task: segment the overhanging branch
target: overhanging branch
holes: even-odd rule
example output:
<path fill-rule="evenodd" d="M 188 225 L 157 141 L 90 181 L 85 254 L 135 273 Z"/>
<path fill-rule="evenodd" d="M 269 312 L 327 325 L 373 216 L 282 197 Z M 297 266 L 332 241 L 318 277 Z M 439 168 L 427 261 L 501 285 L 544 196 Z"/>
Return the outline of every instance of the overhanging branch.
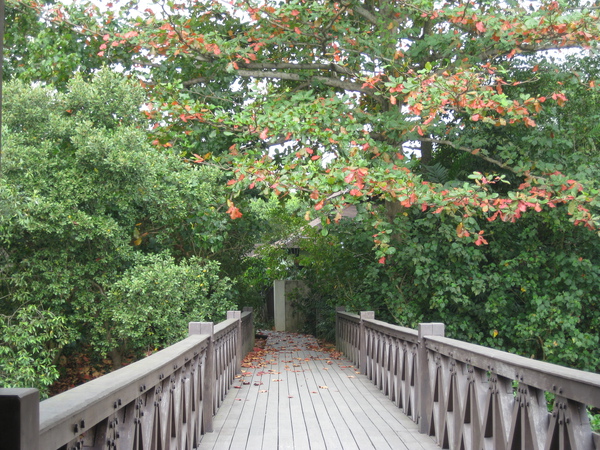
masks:
<path fill-rule="evenodd" d="M 371 88 L 363 87 L 362 84 L 330 77 L 320 76 L 315 76 L 305 77 L 296 73 L 284 72 L 279 70 L 275 71 L 251 70 L 243 69 L 235 70 L 235 74 L 241 77 L 248 78 L 273 79 L 284 80 L 314 82 L 321 83 L 327 86 L 338 88 L 348 91 L 360 92 L 374 97 L 379 101 L 386 101 L 383 98 L 374 96 L 375 90 Z M 187 87 L 209 81 L 204 76 L 184 81 L 182 86 Z M 292 65 L 296 68 L 303 65 Z M 314 69 L 314 65 L 305 65 L 313 67 Z M 265 66 L 263 63 L 259 66 Z M 280 67 L 280 65 L 272 65 Z M 329 65 L 324 65 L 328 67 Z"/>
<path fill-rule="evenodd" d="M 468 153 L 506 170 L 518 175 L 522 175 L 513 168 L 507 165 L 502 162 L 489 157 L 481 153 L 473 153 L 474 149 L 458 145 L 451 141 L 447 140 L 443 140 L 432 138 L 421 138 L 420 141 L 424 142 L 428 142 L 442 145 L 446 145 L 451 147 Z"/>

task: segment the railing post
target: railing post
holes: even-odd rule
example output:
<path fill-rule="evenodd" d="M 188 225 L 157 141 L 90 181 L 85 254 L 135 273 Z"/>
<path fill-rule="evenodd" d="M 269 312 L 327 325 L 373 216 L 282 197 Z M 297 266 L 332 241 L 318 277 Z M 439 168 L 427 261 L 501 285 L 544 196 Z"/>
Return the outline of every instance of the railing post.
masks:
<path fill-rule="evenodd" d="M 445 325 L 442 323 L 420 323 L 418 327 L 418 345 L 416 378 L 415 383 L 419 384 L 416 387 L 417 420 L 419 427 L 419 432 L 425 434 L 429 434 L 429 419 L 432 408 L 431 379 L 428 365 L 427 350 L 425 346 L 425 341 L 427 336 L 445 336 Z"/>
<path fill-rule="evenodd" d="M 0 388 L 0 450 L 26 450 L 39 448 L 39 390 L 31 388 L 16 388 L 12 389 Z"/>
<path fill-rule="evenodd" d="M 207 346 L 203 380 L 202 381 L 202 388 L 203 410 L 202 414 L 203 424 L 203 432 L 213 432 L 213 407 L 216 378 L 215 366 L 214 343 L 214 322 L 189 322 L 189 334 L 202 334 L 209 335 L 208 346 Z"/>
<path fill-rule="evenodd" d="M 367 374 L 367 347 L 366 331 L 364 323 L 364 319 L 374 319 L 374 311 L 360 311 L 360 343 L 359 348 L 360 354 L 359 363 L 359 367 L 362 374 Z"/>
<path fill-rule="evenodd" d="M 345 312 L 347 307 L 343 306 L 337 306 L 336 309 L 336 319 L 335 336 L 336 350 L 338 351 L 342 351 L 340 344 L 340 336 L 341 332 L 340 327 L 340 322 L 338 316 L 338 312 Z"/>
<path fill-rule="evenodd" d="M 242 332 L 241 315 L 241 311 L 227 311 L 227 319 L 237 319 L 237 329 L 238 327 L 236 346 L 236 358 L 235 373 L 237 374 L 241 372 L 242 350 Z"/>
<path fill-rule="evenodd" d="M 242 332 L 247 335 L 243 336 L 248 340 L 243 342 L 242 347 L 243 351 L 242 356 L 242 360 L 247 354 L 253 350 L 255 343 L 255 337 L 253 321 L 254 319 L 253 311 L 253 307 L 243 307 L 242 313 L 247 312 L 251 312 L 248 328 L 246 331 L 242 326 Z"/>

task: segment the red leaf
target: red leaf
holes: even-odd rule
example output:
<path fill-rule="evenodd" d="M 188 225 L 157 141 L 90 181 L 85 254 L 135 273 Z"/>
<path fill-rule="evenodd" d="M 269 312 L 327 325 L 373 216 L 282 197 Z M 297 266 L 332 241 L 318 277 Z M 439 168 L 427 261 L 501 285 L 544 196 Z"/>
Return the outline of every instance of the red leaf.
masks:
<path fill-rule="evenodd" d="M 269 130 L 269 128 L 265 128 L 261 133 L 259 137 L 261 138 L 259 139 L 266 140 L 267 138 L 267 134 Z"/>
<path fill-rule="evenodd" d="M 385 257 L 381 257 L 378 262 L 381 264 L 385 264 L 386 262 L 386 257 L 384 256 Z"/>
<path fill-rule="evenodd" d="M 488 244 L 488 242 L 487 240 L 483 238 L 483 231 L 480 231 L 477 240 L 475 241 L 475 245 L 479 246 L 483 245 Z"/>
<path fill-rule="evenodd" d="M 484 33 L 486 30 L 486 29 L 483 23 L 481 21 L 476 23 L 476 28 L 480 33 Z"/>
<path fill-rule="evenodd" d="M 232 220 L 234 220 L 238 218 L 240 218 L 244 215 L 239 211 L 239 209 L 232 204 L 231 205 L 227 211 L 227 212 L 230 216 Z"/>

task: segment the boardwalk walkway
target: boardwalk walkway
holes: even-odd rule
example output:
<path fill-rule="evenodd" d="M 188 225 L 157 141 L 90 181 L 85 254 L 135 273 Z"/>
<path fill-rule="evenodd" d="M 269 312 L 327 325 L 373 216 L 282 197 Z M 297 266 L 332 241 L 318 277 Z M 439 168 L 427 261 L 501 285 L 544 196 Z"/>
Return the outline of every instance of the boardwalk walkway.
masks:
<path fill-rule="evenodd" d="M 440 450 L 430 437 L 418 433 L 417 426 L 408 418 L 363 375 L 347 360 L 332 352 L 322 348 L 312 336 L 269 331 L 265 350 L 250 356 L 219 410 L 214 419 L 214 431 L 203 436 L 200 449 L 373 449 Z"/>

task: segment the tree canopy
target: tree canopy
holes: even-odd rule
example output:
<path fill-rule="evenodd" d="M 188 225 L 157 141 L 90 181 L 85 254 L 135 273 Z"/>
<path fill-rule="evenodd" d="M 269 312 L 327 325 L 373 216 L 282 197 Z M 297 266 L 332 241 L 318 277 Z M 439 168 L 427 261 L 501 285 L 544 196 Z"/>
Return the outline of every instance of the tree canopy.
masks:
<path fill-rule="evenodd" d="M 564 86 L 564 64 L 547 57 L 549 50 L 577 49 L 580 58 L 590 55 L 599 38 L 597 7 L 593 2 L 567 1 L 521 2 L 507 1 L 449 2 L 299 1 L 277 2 L 156 2 L 144 11 L 135 1 L 101 10 L 91 4 L 46 9 L 57 30 L 67 27 L 78 34 L 79 52 L 86 64 L 99 58 L 112 65 L 121 65 L 144 78 L 154 97 L 145 113 L 162 128 L 154 143 L 167 147 L 179 144 L 199 163 L 224 165 L 232 171 L 234 189 L 261 188 L 284 192 L 302 190 L 314 200 L 314 210 L 307 212 L 307 217 L 322 209 L 338 220 L 344 204 L 358 203 L 368 209 L 373 198 L 427 211 L 456 213 L 464 217 L 456 234 L 483 245 L 484 234 L 469 217 L 483 212 L 489 219 L 516 220 L 526 211 L 566 205 L 573 222 L 596 230 L 595 203 L 596 192 L 593 180 L 573 178 L 556 160 L 554 151 L 536 154 L 488 141 L 489 133 L 543 134 L 550 140 L 558 138 L 549 125 L 540 122 L 540 115 L 570 102 Z M 476 158 L 481 171 L 467 183 L 448 185 L 427 180 L 433 158 L 457 151 Z M 592 94 L 596 91 L 595 73 L 584 71 L 571 74 Z M 22 56 L 14 53 L 12 66 L 35 77 L 43 63 L 23 68 Z M 216 136 L 223 137 L 221 149 L 204 150 Z M 379 245 L 379 256 L 389 255 L 393 246 Z M 242 213 L 232 202 L 229 213 L 236 218 Z M 57 59 L 71 70 L 65 54 Z M 512 183 L 496 189 L 501 178 Z M 421 157 L 417 163 L 412 146 Z M 12 2 L 18 9 L 25 3 Z"/>
<path fill-rule="evenodd" d="M 8 0 L 6 77 L 29 83 L 49 83 L 63 92 L 74 73 L 86 80 L 104 64 L 138 81 L 147 89 L 142 111 L 147 120 L 147 159 L 159 161 L 165 154 L 222 176 L 220 201 L 231 220 L 248 218 L 260 198 L 294 199 L 294 209 L 307 220 L 320 218 L 321 225 L 296 273 L 312 281 L 314 297 L 359 308 L 373 307 L 409 326 L 421 320 L 443 320 L 455 336 L 595 370 L 600 359 L 597 353 L 584 360 L 578 356 L 597 347 L 599 320 L 594 311 L 598 261 L 599 75 L 600 4 L 596 1 L 440 1 L 319 0 L 255 1 L 115 1 L 101 6 L 82 2 L 68 4 Z M 342 213 L 351 204 L 359 211 L 353 223 L 342 223 Z M 250 269 L 244 276 L 263 281 L 264 275 Z M 105 98 L 89 110 L 105 111 Z"/>

